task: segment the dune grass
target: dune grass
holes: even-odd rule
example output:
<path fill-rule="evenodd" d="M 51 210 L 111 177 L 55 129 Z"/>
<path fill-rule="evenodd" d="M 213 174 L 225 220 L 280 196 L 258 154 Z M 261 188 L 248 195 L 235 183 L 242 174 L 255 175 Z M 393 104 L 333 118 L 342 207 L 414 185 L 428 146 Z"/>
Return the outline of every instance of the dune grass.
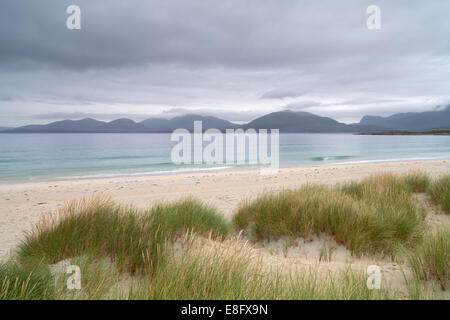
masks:
<path fill-rule="evenodd" d="M 425 192 L 430 184 L 430 179 L 427 174 L 419 171 L 417 172 L 410 172 L 404 175 L 384 174 L 378 174 L 372 175 L 360 182 L 354 181 L 344 184 L 341 189 L 343 192 L 351 194 L 360 199 L 374 200 L 376 201 L 380 199 L 380 197 L 384 197 L 390 202 L 395 203 L 404 193 L 409 194 L 413 192 Z"/>
<path fill-rule="evenodd" d="M 152 224 L 147 215 L 139 215 L 133 210 L 120 207 L 105 199 L 92 199 L 91 201 L 75 202 L 70 203 L 57 217 L 53 216 L 45 218 L 33 232 L 28 235 L 18 248 L 19 261 L 23 263 L 27 261 L 42 260 L 48 264 L 52 264 L 64 259 L 76 257 L 86 254 L 97 256 L 109 256 L 112 261 L 116 261 L 120 269 L 135 272 L 144 266 L 156 267 L 161 261 L 165 243 L 158 228 Z"/>
<path fill-rule="evenodd" d="M 244 230 L 256 240 L 284 237 L 293 238 L 327 234 L 356 254 L 392 254 L 406 251 L 408 263 L 416 278 L 408 289 L 410 298 L 427 298 L 436 296 L 432 293 L 423 294 L 420 281 L 437 280 L 443 289 L 447 289 L 449 256 L 449 234 L 447 230 L 424 235 L 424 210 L 413 202 L 412 192 L 430 192 L 433 188 L 440 197 L 445 181 L 430 181 L 426 175 L 415 173 L 406 176 L 380 175 L 332 187 L 316 185 L 307 185 L 296 190 L 262 195 L 254 201 L 245 203 L 240 207 L 231 224 L 213 208 L 193 199 L 157 205 L 147 210 L 137 210 L 130 207 L 119 206 L 107 199 L 95 198 L 71 203 L 57 215 L 46 217 L 20 244 L 13 260 L 0 264 L 0 299 L 383 299 L 400 298 L 395 290 L 369 290 L 366 285 L 367 275 L 349 269 L 326 274 L 304 269 L 294 273 L 268 269 L 254 255 L 256 251 L 249 250 L 243 242 L 229 238 L 233 223 L 235 233 Z M 71 291 L 64 286 L 68 276 L 64 271 L 50 272 L 62 261 L 79 266 L 82 272 L 82 291 Z M 328 261 L 332 259 L 332 248 L 323 247 L 319 260 Z M 197 239 L 203 239 L 208 245 L 194 245 Z"/>
<path fill-rule="evenodd" d="M 79 202 L 71 202 L 57 217 L 53 216 L 43 220 L 32 233 L 28 234 L 18 249 L 18 259 L 23 263 L 31 261 L 43 261 L 49 264 L 65 259 L 84 255 L 103 256 L 108 257 L 117 264 L 118 268 L 132 273 L 145 271 L 152 273 L 163 262 L 165 249 L 168 241 L 172 240 L 178 233 L 191 230 L 200 234 L 210 233 L 214 236 L 226 236 L 230 228 L 228 222 L 213 209 L 191 199 L 184 200 L 165 206 L 160 205 L 149 211 L 141 212 L 131 208 L 117 206 L 107 199 L 98 198 Z"/>
<path fill-rule="evenodd" d="M 239 243 L 211 248 L 188 248 L 180 253 L 172 248 L 167 251 L 167 263 L 160 267 L 154 275 L 146 274 L 138 274 L 127 276 L 118 271 L 115 264 L 92 256 L 86 256 L 68 259 L 68 263 L 80 266 L 82 276 L 82 289 L 70 291 L 64 286 L 68 276 L 62 269 L 54 273 L 54 278 L 50 278 L 48 268 L 40 272 L 46 276 L 30 276 L 20 265 L 8 268 L 7 282 L 20 274 L 18 283 L 7 291 L 3 290 L 0 299 L 106 299 L 155 300 L 166 299 L 170 300 L 199 299 L 289 299 L 293 300 L 312 299 L 388 299 L 397 298 L 397 294 L 386 290 L 369 290 L 366 286 L 366 277 L 365 273 L 343 270 L 334 274 L 330 273 L 322 274 L 311 270 L 303 269 L 296 272 L 282 273 L 278 270 L 263 269 L 260 259 Z M 1 269 L 0 275 L 5 276 L 5 272 Z"/>
<path fill-rule="evenodd" d="M 278 194 L 266 194 L 254 201 L 245 203 L 239 209 L 233 220 L 234 226 L 239 229 L 245 229 L 257 239 L 267 239 L 283 237 L 300 237 L 309 238 L 313 234 L 319 235 L 323 233 L 333 236 L 338 243 L 344 245 L 356 254 L 369 253 L 380 253 L 392 254 L 399 245 L 406 246 L 414 246 L 420 239 L 423 229 L 424 211 L 413 203 L 412 198 L 412 190 L 419 187 L 416 179 L 400 179 L 392 175 L 380 175 L 371 177 L 360 182 L 354 182 L 335 187 L 308 185 L 293 191 L 283 191 Z"/>
<path fill-rule="evenodd" d="M 163 232 L 172 236 L 179 236 L 191 231 L 197 234 L 206 236 L 210 233 L 213 238 L 218 238 L 227 236 L 231 230 L 231 224 L 213 207 L 207 206 L 196 200 L 191 198 L 171 204 L 160 204 L 152 208 L 151 213 L 153 223 L 160 226 L 165 231 Z"/>
<path fill-rule="evenodd" d="M 440 283 L 442 290 L 446 290 L 448 287 L 448 283 L 450 275 L 449 269 L 450 263 L 450 231 L 442 229 L 435 232 L 426 234 L 421 244 L 413 251 L 408 254 L 408 262 L 410 267 L 414 273 L 415 277 L 419 280 L 427 281 L 430 280 L 436 280 Z"/>
<path fill-rule="evenodd" d="M 409 190 L 410 191 L 417 193 L 426 191 L 431 182 L 431 180 L 427 174 L 423 172 L 417 171 L 419 172 L 411 172 L 405 175 L 395 177 L 402 183 L 404 183 Z"/>
<path fill-rule="evenodd" d="M 439 204 L 450 214 L 450 175 L 446 175 L 432 182 L 427 189 L 427 193 L 429 194 L 431 198 L 434 202 Z"/>
<path fill-rule="evenodd" d="M 379 290 L 369 290 L 366 285 L 366 276 L 362 273 L 344 271 L 333 274 L 320 274 L 314 271 L 303 269 L 297 272 L 283 273 L 278 270 L 264 269 L 260 259 L 253 256 L 252 252 L 237 242 L 236 243 L 208 249 L 188 249 L 180 255 L 173 256 L 154 278 L 141 281 L 139 285 L 132 288 L 128 298 L 133 299 L 154 299 L 183 300 L 198 299 L 202 300 L 217 299 L 277 299 L 292 300 L 315 299 L 389 299 L 396 296 L 383 289 Z"/>
<path fill-rule="evenodd" d="M 85 300 L 116 299 L 116 293 L 126 287 L 129 280 L 132 276 L 127 273 L 120 272 L 116 264 L 105 258 L 101 258 L 93 256 L 85 255 L 79 257 L 66 260 L 67 264 L 78 266 L 80 268 L 81 280 L 81 290 L 69 290 L 66 285 L 68 278 L 71 274 L 67 274 L 64 266 L 57 267 L 54 264 L 51 268 L 53 275 L 53 289 L 56 295 L 57 299 Z"/>
<path fill-rule="evenodd" d="M 429 283 L 425 283 L 422 281 L 417 279 L 407 280 L 406 289 L 406 298 L 412 300 L 449 300 L 448 292 L 440 290 L 434 285 L 429 286 Z"/>
<path fill-rule="evenodd" d="M 9 266 L 7 274 L 9 280 L 19 277 L 18 285 L 12 286 L 10 290 L 1 290 L 0 299 L 128 299 L 132 300 L 159 299 L 179 300 L 192 299 L 255 299 L 312 300 L 325 299 L 330 300 L 398 299 L 402 298 L 421 299 L 441 299 L 445 297 L 423 287 L 419 282 L 413 281 L 409 287 L 406 297 L 398 291 L 382 287 L 381 290 L 369 290 L 366 285 L 367 277 L 366 273 L 345 269 L 335 272 L 320 272 L 301 267 L 293 271 L 282 272 L 282 269 L 264 267 L 261 257 L 255 256 L 253 252 L 239 241 L 228 243 L 215 242 L 214 247 L 187 245 L 186 250 L 180 252 L 170 248 L 167 252 L 167 263 L 160 267 L 154 275 L 144 274 L 127 275 L 119 272 L 115 264 L 93 256 L 85 256 L 69 259 L 69 263 L 80 266 L 82 277 L 82 290 L 71 291 L 65 288 L 66 275 L 63 268 L 51 278 L 48 269 L 43 268 L 32 276 L 20 266 L 14 265 Z M 5 277 L 5 268 L 0 268 L 0 278 Z"/>
<path fill-rule="evenodd" d="M 29 300 L 52 299 L 55 297 L 55 293 L 50 284 L 52 280 L 51 275 L 47 267 L 42 265 L 38 265 L 32 268 L 25 268 L 12 261 L 5 262 L 0 262 L 0 300 Z"/>

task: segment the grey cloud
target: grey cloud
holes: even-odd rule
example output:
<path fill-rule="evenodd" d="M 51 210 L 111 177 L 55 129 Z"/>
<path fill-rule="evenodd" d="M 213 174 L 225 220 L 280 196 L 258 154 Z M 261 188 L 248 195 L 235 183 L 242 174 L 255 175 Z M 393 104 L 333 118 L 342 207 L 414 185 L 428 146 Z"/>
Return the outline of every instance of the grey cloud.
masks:
<path fill-rule="evenodd" d="M 450 105 L 450 100 L 447 101 L 442 103 L 442 104 L 438 105 L 433 109 L 436 111 L 440 110 L 444 110 L 444 109 L 449 107 Z"/>
<path fill-rule="evenodd" d="M 293 102 L 286 105 L 285 108 L 291 110 L 295 111 L 296 110 L 302 110 L 310 108 L 324 105 L 324 103 L 318 101 L 310 100 L 307 100 L 303 101 Z"/>
<path fill-rule="evenodd" d="M 167 118 L 171 118 L 177 116 L 188 114 L 199 114 L 208 116 L 212 116 L 227 120 L 233 122 L 239 123 L 246 122 L 250 121 L 264 114 L 264 112 L 258 111 L 246 110 L 248 111 L 230 111 L 217 109 L 199 108 L 192 109 L 182 108 L 174 108 L 163 111 L 159 115 Z"/>
<path fill-rule="evenodd" d="M 195 67 L 210 65 L 217 65 L 249 68 L 286 67 L 296 66 L 301 71 L 315 69 L 320 65 L 335 64 L 332 54 L 341 59 L 349 59 L 354 63 L 357 59 L 381 61 L 380 50 L 389 49 L 390 53 L 412 56 L 418 51 L 427 54 L 437 50 L 444 52 L 449 49 L 449 40 L 443 38 L 438 46 L 434 41 L 434 31 L 445 26 L 445 22 L 434 16 L 450 8 L 449 2 L 443 0 L 426 3 L 422 1 L 380 1 L 386 27 L 391 29 L 371 35 L 365 26 L 367 1 L 348 0 L 344 2 L 303 0 L 299 1 L 282 1 L 236 0 L 211 2 L 198 0 L 185 1 L 181 0 L 150 1 L 130 0 L 125 3 L 119 0 L 103 1 L 77 0 L 77 4 L 82 8 L 82 30 L 70 31 L 65 28 L 66 9 L 73 1 L 42 0 L 38 2 L 23 0 L 3 0 L 0 20 L 3 27 L 0 32 L 2 65 L 17 67 L 21 64 L 62 67 L 75 69 L 115 67 L 153 63 L 181 63 Z M 416 14 L 409 16 L 404 14 L 404 9 L 415 7 Z M 433 49 L 427 49 L 429 44 L 433 45 Z M 425 21 L 428 27 L 423 27 Z"/>
<path fill-rule="evenodd" d="M 357 98 L 359 99 L 355 99 L 343 101 L 338 104 L 345 105 L 358 105 L 375 104 L 394 103 L 404 102 L 404 100 L 402 99 L 369 99 Z"/>
<path fill-rule="evenodd" d="M 240 122 L 279 108 L 281 104 L 302 110 L 333 113 L 337 118 L 354 119 L 373 110 L 379 110 L 380 114 L 436 107 L 431 102 L 449 99 L 450 85 L 450 67 L 448 63 L 450 48 L 448 17 L 450 2 L 446 0 L 424 1 L 418 0 L 376 1 L 381 8 L 382 31 L 369 31 L 366 27 L 366 9 L 373 1 L 300 0 L 296 1 L 262 0 L 156 0 L 102 1 L 76 0 L 82 11 L 82 30 L 70 31 L 65 27 L 66 8 L 75 2 L 70 0 L 2 0 L 0 6 L 0 118 L 11 123 L 22 116 L 59 112 L 66 113 L 121 114 L 125 115 L 156 114 L 175 108 L 188 111 L 197 110 Z"/>
<path fill-rule="evenodd" d="M 301 96 L 308 92 L 306 91 L 297 90 L 281 89 L 273 89 L 261 95 L 260 99 L 277 99 L 292 98 L 296 98 Z"/>

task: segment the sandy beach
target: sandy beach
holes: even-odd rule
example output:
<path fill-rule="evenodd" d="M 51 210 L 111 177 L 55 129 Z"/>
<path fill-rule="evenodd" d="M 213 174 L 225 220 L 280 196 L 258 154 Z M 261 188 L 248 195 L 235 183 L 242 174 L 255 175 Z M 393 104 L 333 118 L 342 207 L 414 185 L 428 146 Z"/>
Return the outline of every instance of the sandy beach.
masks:
<path fill-rule="evenodd" d="M 130 204 L 139 208 L 145 208 L 161 201 L 169 201 L 192 196 L 218 208 L 225 216 L 230 218 L 235 210 L 243 200 L 252 198 L 266 191 L 278 191 L 284 189 L 295 188 L 307 183 L 333 184 L 355 179 L 360 179 L 372 174 L 388 172 L 395 173 L 404 173 L 409 171 L 420 170 L 426 172 L 432 176 L 437 176 L 450 173 L 450 160 L 435 160 L 431 161 L 385 162 L 362 164 L 318 166 L 311 167 L 281 168 L 277 175 L 267 176 L 260 175 L 259 170 L 232 170 L 158 176 L 136 177 L 126 177 L 106 179 L 7 184 L 0 185 L 0 203 L 2 210 L 0 217 L 0 257 L 4 258 L 23 236 L 25 232 L 30 230 L 39 220 L 42 214 L 55 211 L 63 207 L 65 202 L 95 195 L 101 195 L 110 196 L 114 201 L 124 204 Z"/>

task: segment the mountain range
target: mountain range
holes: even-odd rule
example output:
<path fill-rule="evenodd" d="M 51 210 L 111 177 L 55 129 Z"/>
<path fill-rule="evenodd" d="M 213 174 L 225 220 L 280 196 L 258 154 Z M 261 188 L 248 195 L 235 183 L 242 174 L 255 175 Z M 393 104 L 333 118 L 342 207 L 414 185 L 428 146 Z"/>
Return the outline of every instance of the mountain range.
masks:
<path fill-rule="evenodd" d="M 399 113 L 388 117 L 364 116 L 359 123 L 347 124 L 339 122 L 331 118 L 319 116 L 308 112 L 296 112 L 288 110 L 271 113 L 260 117 L 245 124 L 237 124 L 215 117 L 190 114 L 169 119 L 159 118 L 152 118 L 139 122 L 124 118 L 108 122 L 95 120 L 90 118 L 79 120 L 65 120 L 53 122 L 45 125 L 29 125 L 16 128 L 0 128 L 0 133 L 168 133 L 179 128 L 184 128 L 192 132 L 194 121 L 202 121 L 203 130 L 214 128 L 221 130 L 242 128 L 267 129 L 278 129 L 283 133 L 317 133 L 321 132 L 340 133 L 377 132 L 401 130 L 406 131 L 450 130 L 450 105 L 442 110 L 414 113 Z"/>
<path fill-rule="evenodd" d="M 401 131 L 425 131 L 448 130 L 450 129 L 450 104 L 447 107 L 441 110 L 416 113 L 411 112 L 407 113 L 400 113 L 387 117 L 365 116 L 360 120 L 360 125 L 365 125 L 382 126 L 386 128 L 390 128 Z"/>

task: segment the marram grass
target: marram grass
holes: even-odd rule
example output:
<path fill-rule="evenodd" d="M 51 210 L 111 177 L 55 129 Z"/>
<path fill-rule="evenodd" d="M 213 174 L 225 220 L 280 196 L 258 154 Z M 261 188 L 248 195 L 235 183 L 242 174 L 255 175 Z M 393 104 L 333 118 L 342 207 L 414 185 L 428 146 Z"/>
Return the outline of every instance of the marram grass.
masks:
<path fill-rule="evenodd" d="M 450 175 L 446 175 L 432 182 L 427 189 L 427 193 L 429 194 L 431 198 L 434 202 L 439 204 L 450 214 Z"/>
<path fill-rule="evenodd" d="M 381 299 L 402 298 L 421 299 L 441 297 L 434 291 L 424 291 L 423 281 L 433 281 L 439 283 L 442 289 L 448 289 L 449 235 L 447 229 L 432 234 L 425 232 L 423 209 L 414 202 L 413 193 L 426 191 L 436 203 L 444 204 L 448 191 L 446 178 L 430 181 L 425 174 L 415 173 L 404 176 L 380 175 L 333 187 L 308 185 L 296 190 L 264 195 L 241 206 L 233 219 L 234 233 L 243 229 L 256 240 L 283 237 L 311 237 L 325 233 L 357 254 L 406 254 L 408 264 L 415 277 L 409 281 L 406 295 L 392 289 L 368 290 L 366 285 L 367 275 L 350 269 L 325 274 L 306 269 L 295 272 L 264 267 L 264 263 L 243 242 L 230 239 L 231 225 L 217 210 L 192 199 L 157 205 L 147 210 L 137 210 L 130 207 L 119 206 L 106 199 L 96 198 L 71 203 L 57 215 L 49 216 L 24 238 L 12 260 L 0 264 L 0 299 Z M 54 263 L 63 261 L 80 266 L 82 274 L 82 291 L 71 291 L 64 286 L 68 274 L 50 272 Z M 324 248 L 320 258 L 324 261 L 332 260 L 332 252 Z M 202 239 L 213 246 L 197 246 L 194 239 Z"/>
<path fill-rule="evenodd" d="M 6 278 L 8 282 L 18 277 L 18 284 L 2 291 L 1 299 L 136 299 L 167 300 L 200 299 L 284 299 L 292 300 L 313 299 L 390 299 L 398 297 L 396 292 L 390 292 L 383 288 L 379 290 L 369 290 L 366 285 L 367 276 L 363 273 L 344 270 L 334 273 L 321 274 L 312 270 L 304 269 L 289 273 L 263 268 L 260 260 L 240 243 L 234 243 L 212 248 L 187 248 L 184 252 L 168 249 L 167 263 L 160 267 L 154 275 L 146 274 L 136 274 L 131 276 L 121 273 L 113 263 L 90 256 L 68 259 L 68 263 L 80 266 L 82 278 L 82 289 L 70 291 L 65 286 L 67 276 L 62 269 L 51 277 L 48 269 L 43 269 L 45 276 L 32 276 L 30 281 L 30 274 L 19 266 L 15 266 L 14 271 L 9 270 L 7 275 L 0 268 L 0 277 Z"/>
<path fill-rule="evenodd" d="M 377 290 L 369 290 L 366 285 L 366 274 L 344 270 L 332 274 L 330 273 L 322 274 L 305 268 L 292 272 L 284 273 L 279 270 L 263 267 L 262 261 L 247 248 L 239 243 L 231 243 L 208 249 L 189 249 L 180 255 L 171 256 L 170 263 L 166 264 L 154 278 L 148 280 L 146 284 L 133 288 L 129 298 L 146 299 L 167 299 L 171 300 L 202 299 L 282 299 L 286 300 L 323 299 L 388 299 L 396 297 L 385 289 Z"/>
<path fill-rule="evenodd" d="M 447 290 L 450 278 L 449 266 L 450 268 L 450 231 L 446 229 L 441 229 L 434 232 L 429 233 L 423 238 L 423 242 L 413 251 L 408 253 L 408 263 L 416 278 L 423 281 L 434 280 L 438 281 L 442 289 L 443 290 Z"/>
<path fill-rule="evenodd" d="M 283 237 L 302 237 L 309 238 L 313 234 L 319 235 L 324 233 L 334 237 L 337 242 L 344 245 L 356 254 L 369 253 L 380 253 L 393 254 L 399 245 L 411 247 L 419 241 L 423 230 L 424 214 L 423 209 L 414 203 L 412 197 L 413 187 L 403 180 L 391 175 L 382 175 L 368 178 L 361 182 L 354 182 L 335 187 L 307 185 L 293 191 L 289 190 L 283 191 L 278 194 L 266 194 L 251 202 L 244 203 L 239 209 L 233 220 L 234 226 L 239 229 L 245 229 L 257 239 L 269 239 Z"/>
<path fill-rule="evenodd" d="M 125 270 L 131 273 L 146 271 L 154 272 L 164 260 L 164 253 L 168 242 L 181 232 L 193 231 L 205 235 L 209 233 L 217 237 L 225 237 L 229 231 L 230 227 L 228 222 L 212 208 L 192 199 L 184 200 L 164 206 L 160 205 L 146 212 L 140 212 L 131 208 L 118 206 L 107 199 L 94 198 L 80 202 L 72 202 L 57 216 L 52 216 L 45 219 L 28 235 L 18 248 L 18 259 L 23 263 L 31 261 L 43 261 L 50 264 L 69 258 L 81 256 L 85 254 L 108 257 L 115 262 L 120 270 Z"/>
<path fill-rule="evenodd" d="M 12 261 L 5 262 L 0 262 L 0 300 L 29 300 L 52 299 L 55 297 L 55 293 L 51 285 L 52 280 L 51 275 L 47 267 L 42 265 L 38 265 L 31 268 L 25 268 Z"/>

